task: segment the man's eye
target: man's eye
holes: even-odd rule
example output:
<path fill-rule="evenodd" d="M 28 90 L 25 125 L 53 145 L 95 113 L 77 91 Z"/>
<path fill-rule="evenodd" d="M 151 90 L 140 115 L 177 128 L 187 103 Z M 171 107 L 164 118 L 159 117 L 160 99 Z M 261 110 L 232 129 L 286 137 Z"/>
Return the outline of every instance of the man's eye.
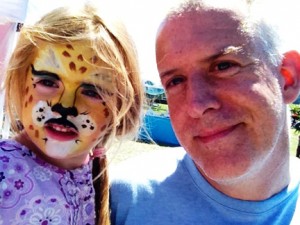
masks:
<path fill-rule="evenodd" d="M 47 79 L 44 79 L 40 80 L 36 83 L 43 86 L 48 87 L 58 88 L 58 86 L 54 81 Z"/>
<path fill-rule="evenodd" d="M 92 98 L 99 99 L 101 100 L 102 98 L 99 93 L 95 90 L 83 90 L 82 93 L 84 95 Z"/>
<path fill-rule="evenodd" d="M 166 87 L 166 88 L 171 87 L 178 85 L 184 81 L 184 78 L 182 77 L 175 77 L 171 79 L 167 82 Z"/>
<path fill-rule="evenodd" d="M 241 65 L 237 63 L 229 61 L 223 61 L 221 62 L 217 62 L 212 65 L 209 71 L 211 73 L 215 75 L 216 76 L 226 78 L 226 77 L 230 77 L 236 74 L 238 74 L 241 68 Z"/>
<path fill-rule="evenodd" d="M 234 64 L 230 62 L 220 62 L 222 63 L 218 63 L 215 68 L 216 69 L 220 71 L 228 69 L 233 66 L 234 66 Z"/>

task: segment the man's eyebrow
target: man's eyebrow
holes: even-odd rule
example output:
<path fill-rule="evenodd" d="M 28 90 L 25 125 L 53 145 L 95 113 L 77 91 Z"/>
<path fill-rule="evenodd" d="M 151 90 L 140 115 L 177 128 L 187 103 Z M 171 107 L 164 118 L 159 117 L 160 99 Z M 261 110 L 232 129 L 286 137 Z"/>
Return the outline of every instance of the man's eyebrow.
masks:
<path fill-rule="evenodd" d="M 241 46 L 229 46 L 223 49 L 223 54 L 243 54 L 245 53 L 245 49 Z"/>
<path fill-rule="evenodd" d="M 31 70 L 33 75 L 36 76 L 43 76 L 47 75 L 45 76 L 50 76 L 55 79 L 58 80 L 60 80 L 59 76 L 57 74 L 47 71 L 42 70 L 40 71 L 35 70 L 34 66 L 31 64 Z"/>
<path fill-rule="evenodd" d="M 171 75 L 178 70 L 176 69 L 170 69 L 172 70 L 168 70 L 159 74 L 160 78 L 162 79 Z"/>
<path fill-rule="evenodd" d="M 202 59 L 201 58 L 201 62 L 209 62 L 215 60 L 220 57 L 228 55 L 245 55 L 245 49 L 241 46 L 227 46 L 216 53 L 206 58 Z M 167 77 L 171 75 L 175 72 L 177 71 L 176 67 L 175 69 L 171 69 L 163 72 L 159 74 L 161 79 L 165 77 Z"/>
<path fill-rule="evenodd" d="M 243 47 L 239 46 L 229 46 L 222 49 L 222 50 L 215 54 L 211 56 L 204 60 L 202 61 L 212 61 L 220 57 L 228 55 L 244 55 L 245 51 Z"/>

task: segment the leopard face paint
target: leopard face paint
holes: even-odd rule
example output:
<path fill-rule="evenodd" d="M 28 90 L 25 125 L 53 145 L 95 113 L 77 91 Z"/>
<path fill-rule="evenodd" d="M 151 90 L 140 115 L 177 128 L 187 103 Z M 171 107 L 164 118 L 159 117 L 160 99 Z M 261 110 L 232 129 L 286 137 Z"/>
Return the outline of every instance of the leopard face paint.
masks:
<path fill-rule="evenodd" d="M 42 152 L 48 156 L 55 158 L 64 158 L 80 156 L 87 156 L 91 148 L 95 146 L 103 135 L 103 131 L 108 125 L 112 117 L 110 112 L 105 103 L 105 97 L 112 95 L 114 84 L 110 78 L 108 69 L 104 69 L 106 65 L 94 56 L 92 50 L 88 49 L 84 43 L 79 43 L 63 45 L 51 44 L 42 42 L 37 56 L 32 63 L 27 75 L 25 98 L 22 109 L 22 120 L 25 130 L 32 141 Z M 101 69 L 95 67 L 95 65 L 101 66 Z"/>

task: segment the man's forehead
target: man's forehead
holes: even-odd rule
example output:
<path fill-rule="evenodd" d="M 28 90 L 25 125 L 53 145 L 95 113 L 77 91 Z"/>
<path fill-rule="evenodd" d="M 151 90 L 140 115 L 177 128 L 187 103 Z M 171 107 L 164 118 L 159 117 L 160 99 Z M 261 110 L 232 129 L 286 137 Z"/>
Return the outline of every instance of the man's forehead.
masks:
<path fill-rule="evenodd" d="M 187 18 L 189 18 L 192 24 L 194 20 L 201 20 L 201 24 L 208 24 L 211 26 L 218 26 L 220 23 L 222 27 L 226 27 L 226 24 L 222 23 L 225 20 L 230 20 L 234 21 L 239 24 L 242 24 L 246 22 L 250 15 L 250 5 L 247 0 L 230 0 L 226 1 L 220 0 L 201 0 L 199 1 L 187 1 L 188 3 L 181 5 L 177 10 L 176 8 L 170 11 L 170 12 L 163 22 L 162 22 L 158 32 L 165 27 L 166 24 L 169 24 L 169 22 L 176 21 L 175 23 L 179 23 Z"/>
<path fill-rule="evenodd" d="M 243 23 L 245 17 L 229 10 L 218 10 L 211 8 L 211 9 L 202 11 L 194 10 L 187 11 L 177 17 L 175 16 L 165 21 L 163 25 L 161 26 L 157 36 L 156 51 L 159 61 L 159 65 L 161 65 L 161 61 L 176 57 L 174 55 L 178 57 L 186 53 L 190 55 L 193 52 L 198 61 L 208 61 L 214 58 L 227 55 L 235 55 L 244 58 L 252 57 L 254 51 L 250 34 L 244 31 Z"/>
<path fill-rule="evenodd" d="M 157 41 L 158 43 L 162 41 L 165 44 L 174 42 L 176 45 L 171 47 L 176 47 L 178 43 L 184 44 L 182 42 L 187 40 L 196 42 L 199 41 L 204 40 L 212 42 L 215 41 L 217 44 L 221 42 L 224 44 L 225 40 L 229 41 L 228 45 L 237 45 L 241 44 L 239 40 L 244 40 L 247 35 L 242 30 L 243 23 L 240 18 L 236 17 L 229 12 L 222 12 L 213 10 L 211 11 L 207 11 L 201 12 L 193 11 L 187 12 L 183 15 L 179 17 L 175 17 L 169 20 L 166 20 L 161 26 L 157 36 Z M 237 41 L 237 43 L 232 43 L 233 39 Z"/>

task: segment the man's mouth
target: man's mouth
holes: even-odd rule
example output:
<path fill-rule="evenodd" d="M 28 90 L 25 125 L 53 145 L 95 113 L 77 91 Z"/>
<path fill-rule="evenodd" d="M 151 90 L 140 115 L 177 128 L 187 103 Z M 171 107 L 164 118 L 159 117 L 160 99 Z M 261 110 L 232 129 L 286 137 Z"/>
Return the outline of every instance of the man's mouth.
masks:
<path fill-rule="evenodd" d="M 57 118 L 59 119 L 51 119 L 46 122 L 44 127 L 47 136 L 55 140 L 62 141 L 67 141 L 76 139 L 78 136 L 78 130 L 74 124 L 67 120 L 62 118 Z"/>
<path fill-rule="evenodd" d="M 212 132 L 208 132 L 204 135 L 201 135 L 196 138 L 200 140 L 202 141 L 200 142 L 207 143 L 216 141 L 225 137 L 231 133 L 238 128 L 241 124 L 237 124 L 220 130 L 219 130 Z"/>

